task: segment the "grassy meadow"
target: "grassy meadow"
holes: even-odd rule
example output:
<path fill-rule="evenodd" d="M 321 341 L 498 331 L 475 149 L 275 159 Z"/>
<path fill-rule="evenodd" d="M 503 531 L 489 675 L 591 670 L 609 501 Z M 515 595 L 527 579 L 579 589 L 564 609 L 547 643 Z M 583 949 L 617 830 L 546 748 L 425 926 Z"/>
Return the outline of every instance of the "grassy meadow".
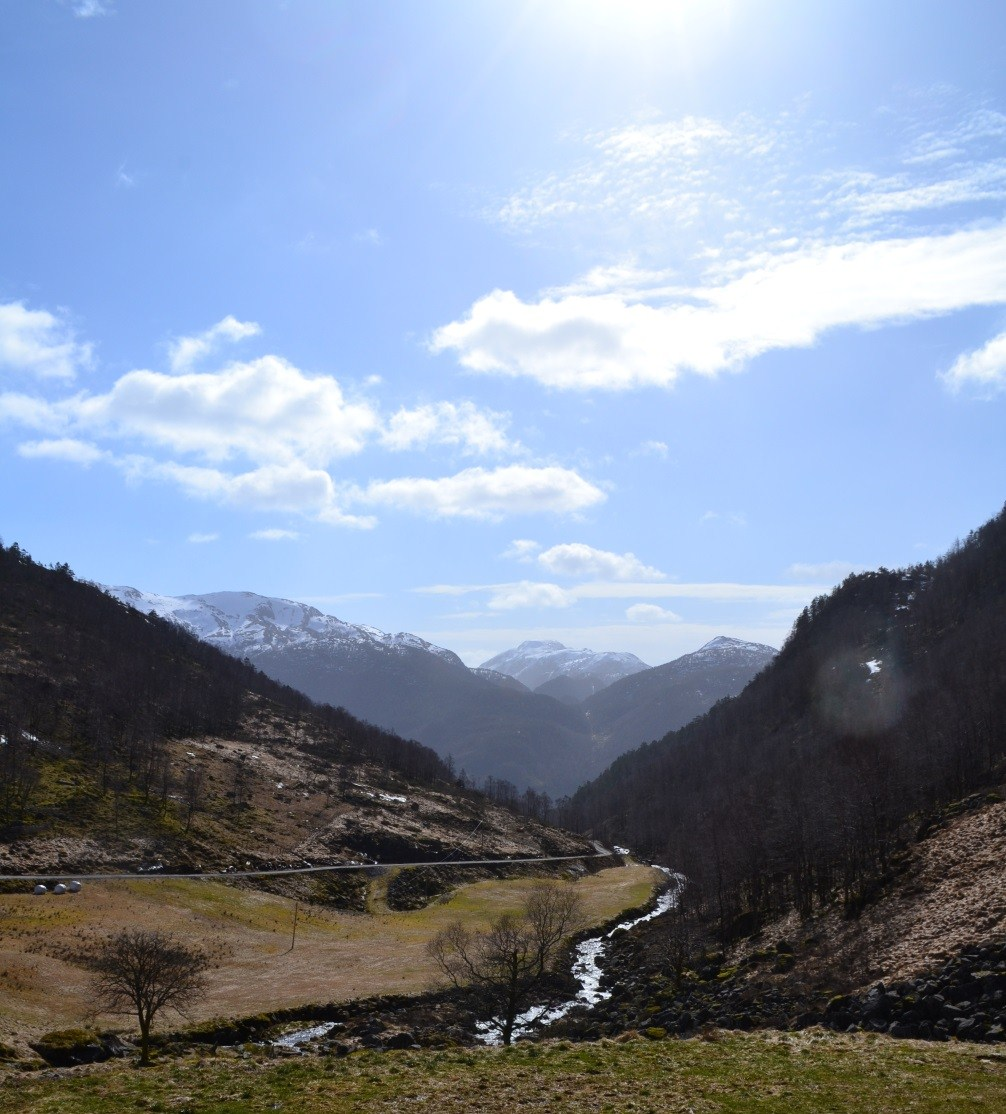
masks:
<path fill-rule="evenodd" d="M 237 1114 L 281 1110 L 307 1114 L 404 1110 L 462 1112 L 498 1111 L 645 1112 L 676 1114 L 819 1114 L 852 1111 L 874 1114 L 963 1114 L 1006 1110 L 1006 1058 L 984 1046 L 900 1041 L 865 1034 L 841 1035 L 811 1030 L 796 1033 L 709 1033 L 705 1039 L 649 1041 L 641 1037 L 579 1045 L 562 1042 L 497 1049 L 354 1053 L 344 1058 L 317 1057 L 275 1058 L 262 1049 L 221 1051 L 216 1054 L 162 1060 L 142 1071 L 121 1062 L 30 1074 L 12 1073 L 0 1082 L 0 1112 L 12 1114 L 114 1114 L 141 1110 L 201 1114 Z"/>
<path fill-rule="evenodd" d="M 462 886 L 446 899 L 413 912 L 389 912 L 381 900 L 385 879 L 372 880 L 371 913 L 349 913 L 301 902 L 297 910 L 296 943 L 291 950 L 294 903 L 275 895 L 213 880 L 146 879 L 87 884 L 79 895 L 35 897 L 30 892 L 0 896 L 0 1041 L 17 1046 L 45 1031 L 88 1024 L 130 1030 L 129 1018 L 91 1015 L 86 973 L 73 961 L 74 953 L 106 934 L 125 927 L 158 927 L 209 950 L 214 960 L 207 997 L 187 1013 L 187 1020 L 242 1016 L 306 1003 L 340 1001 L 391 993 L 422 993 L 435 982 L 435 970 L 425 951 L 427 941 L 454 918 L 475 925 L 492 915 L 519 908 L 533 879 L 493 880 Z M 647 900 L 659 875 L 650 868 L 631 864 L 584 876 L 577 883 L 590 924 L 598 924 Z M 185 1023 L 177 1014 L 167 1012 L 156 1020 L 155 1031 Z"/>

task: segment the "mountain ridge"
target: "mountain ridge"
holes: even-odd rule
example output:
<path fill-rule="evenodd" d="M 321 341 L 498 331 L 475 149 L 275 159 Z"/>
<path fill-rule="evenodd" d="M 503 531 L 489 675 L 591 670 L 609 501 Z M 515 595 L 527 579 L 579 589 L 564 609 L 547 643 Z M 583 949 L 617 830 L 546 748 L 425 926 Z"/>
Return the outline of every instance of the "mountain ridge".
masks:
<path fill-rule="evenodd" d="M 302 602 L 240 590 L 170 596 L 120 585 L 105 589 L 115 600 L 142 612 L 152 612 L 233 656 L 246 658 L 275 680 L 301 690 L 313 700 L 345 708 L 354 715 L 406 737 L 419 739 L 478 783 L 491 777 L 559 797 L 570 792 L 627 749 L 683 725 L 725 696 L 733 695 L 760 669 L 773 649 L 719 635 L 694 653 L 653 668 L 627 652 L 573 650 L 554 640 L 528 640 L 471 670 L 453 651 L 406 632 L 390 634 L 371 626 L 352 624 Z M 541 682 L 534 690 L 520 678 Z"/>

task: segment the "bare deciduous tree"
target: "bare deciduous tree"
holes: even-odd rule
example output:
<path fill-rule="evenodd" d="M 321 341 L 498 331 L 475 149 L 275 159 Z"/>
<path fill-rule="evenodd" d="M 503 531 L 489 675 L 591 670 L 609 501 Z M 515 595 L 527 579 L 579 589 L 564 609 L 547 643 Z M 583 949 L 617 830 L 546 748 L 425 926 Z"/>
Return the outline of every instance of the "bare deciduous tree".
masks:
<path fill-rule="evenodd" d="M 511 1043 L 516 1017 L 527 1007 L 553 967 L 563 941 L 582 925 L 581 900 L 573 886 L 550 883 L 534 886 L 520 913 L 505 913 L 491 921 L 485 930 L 472 931 L 459 922 L 453 923 L 434 937 L 426 950 L 453 986 L 470 990 L 492 1011 L 504 1045 Z"/>
<path fill-rule="evenodd" d="M 93 986 L 97 1008 L 110 1012 L 135 1013 L 140 1027 L 141 1064 L 148 1065 L 150 1030 L 154 1017 L 162 1007 L 169 1006 L 179 1010 L 202 996 L 205 991 L 205 973 L 209 966 L 209 957 L 200 950 L 158 931 L 124 930 L 102 941 L 83 958 L 93 975 Z"/>

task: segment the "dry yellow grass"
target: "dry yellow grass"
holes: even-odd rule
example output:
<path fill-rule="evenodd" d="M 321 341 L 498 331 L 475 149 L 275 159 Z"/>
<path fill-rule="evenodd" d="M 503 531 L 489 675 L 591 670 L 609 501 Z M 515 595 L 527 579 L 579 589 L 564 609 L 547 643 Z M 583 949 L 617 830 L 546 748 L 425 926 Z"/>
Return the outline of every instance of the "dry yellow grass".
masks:
<path fill-rule="evenodd" d="M 310 1002 L 340 1001 L 374 994 L 423 992 L 434 982 L 434 971 L 424 949 L 430 937 L 455 918 L 473 922 L 520 905 L 533 880 L 487 881 L 463 887 L 446 900 L 412 913 L 351 914 L 300 904 L 295 945 L 291 951 L 294 906 L 290 900 L 212 880 L 149 879 L 87 885 L 78 896 L 7 895 L 0 900 L 0 988 L 5 1004 L 0 1039 L 15 1044 L 46 1030 L 79 1024 L 90 1016 L 86 974 L 72 960 L 74 952 L 96 937 L 127 927 L 160 928 L 212 950 L 219 957 L 206 998 L 189 1015 L 192 1021 L 215 1016 L 238 1016 Z M 634 865 L 605 870 L 577 881 L 590 923 L 599 923 L 645 901 L 661 876 L 650 868 Z M 122 1019 L 97 1017 L 96 1024 L 122 1023 Z"/>

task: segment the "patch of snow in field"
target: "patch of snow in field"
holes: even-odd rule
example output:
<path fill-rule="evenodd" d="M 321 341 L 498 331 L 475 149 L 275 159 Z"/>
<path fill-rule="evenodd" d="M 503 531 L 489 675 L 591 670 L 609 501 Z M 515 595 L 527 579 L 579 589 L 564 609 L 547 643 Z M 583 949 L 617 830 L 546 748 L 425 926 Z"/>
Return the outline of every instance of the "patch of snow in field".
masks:
<path fill-rule="evenodd" d="M 328 1034 L 339 1023 L 333 1022 L 325 1022 L 314 1026 L 288 1033 L 269 1042 L 274 1046 L 290 1048 L 295 1048 Z"/>

